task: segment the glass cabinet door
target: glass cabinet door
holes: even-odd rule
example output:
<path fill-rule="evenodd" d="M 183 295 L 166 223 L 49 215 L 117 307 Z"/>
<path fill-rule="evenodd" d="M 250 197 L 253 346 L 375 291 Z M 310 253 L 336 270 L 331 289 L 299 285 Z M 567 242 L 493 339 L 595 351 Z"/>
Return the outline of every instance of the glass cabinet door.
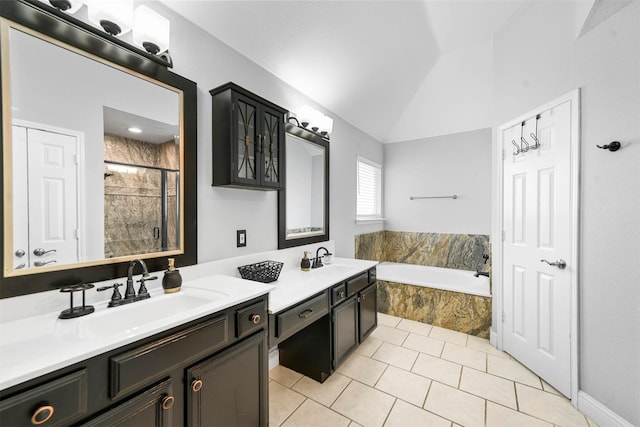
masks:
<path fill-rule="evenodd" d="M 281 129 L 282 115 L 277 112 L 265 108 L 263 116 L 262 141 L 263 165 L 262 174 L 263 182 L 267 185 L 279 185 L 280 181 L 280 149 L 281 139 L 280 141 Z"/>
<path fill-rule="evenodd" d="M 250 180 L 255 181 L 258 177 L 258 165 L 257 161 L 258 153 L 258 133 L 257 128 L 258 122 L 257 118 L 258 112 L 258 108 L 256 104 L 243 97 L 239 96 L 237 100 L 235 114 L 236 120 L 237 134 L 235 152 L 235 176 L 241 180 Z"/>

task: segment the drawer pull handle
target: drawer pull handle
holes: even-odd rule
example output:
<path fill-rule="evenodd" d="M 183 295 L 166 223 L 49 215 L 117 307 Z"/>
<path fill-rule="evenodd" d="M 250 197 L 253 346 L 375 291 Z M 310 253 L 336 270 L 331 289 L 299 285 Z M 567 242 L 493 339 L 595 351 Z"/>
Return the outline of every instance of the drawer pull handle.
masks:
<path fill-rule="evenodd" d="M 261 318 L 260 314 L 252 314 L 250 318 L 251 322 L 256 325 L 260 323 L 261 319 Z"/>
<path fill-rule="evenodd" d="M 34 425 L 41 425 L 48 421 L 52 417 L 54 413 L 54 407 L 50 405 L 40 407 L 36 410 L 31 418 L 31 423 Z"/>
<path fill-rule="evenodd" d="M 311 309 L 307 309 L 301 312 L 300 312 L 298 316 L 303 319 L 308 317 L 314 311 Z"/>
<path fill-rule="evenodd" d="M 345 296 L 345 291 L 340 291 L 338 295 L 340 298 L 344 298 Z"/>
<path fill-rule="evenodd" d="M 191 384 L 191 388 L 193 392 L 197 392 L 200 391 L 203 385 L 203 384 L 202 380 L 194 380 Z"/>
<path fill-rule="evenodd" d="M 174 397 L 172 396 L 168 396 L 167 394 L 162 400 L 162 407 L 165 411 L 166 410 L 170 409 L 173 405 L 175 401 Z"/>

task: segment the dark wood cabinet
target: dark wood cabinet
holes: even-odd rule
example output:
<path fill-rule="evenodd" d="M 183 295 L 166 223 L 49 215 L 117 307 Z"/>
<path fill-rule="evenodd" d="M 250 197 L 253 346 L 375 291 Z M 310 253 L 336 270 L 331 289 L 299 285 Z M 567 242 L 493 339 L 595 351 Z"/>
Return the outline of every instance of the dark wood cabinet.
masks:
<path fill-rule="evenodd" d="M 284 165 L 285 118 L 286 110 L 232 83 L 228 83 L 210 91 L 212 96 L 213 146 L 213 185 L 266 190 L 284 190 L 283 174 Z"/>
<path fill-rule="evenodd" d="M 187 387 L 187 425 L 200 427 L 217 426 L 266 426 L 268 421 L 267 412 L 267 381 L 257 381 L 256 378 L 266 378 L 268 369 L 267 362 L 266 334 L 262 332 L 223 352 L 188 369 L 185 379 Z"/>
<path fill-rule="evenodd" d="M 377 288 L 376 283 L 374 283 L 360 293 L 358 308 L 359 341 L 361 342 L 372 333 L 377 325 Z"/>
<path fill-rule="evenodd" d="M 141 340 L 134 342 L 4 390 L 0 391 L 0 426 L 31 425 L 46 420 L 43 425 L 64 426 L 158 426 L 266 426 L 268 422 L 267 296 L 261 296 Z M 200 380 L 201 387 L 194 392 L 194 381 Z"/>
<path fill-rule="evenodd" d="M 358 307 L 357 296 L 354 295 L 333 310 L 332 324 L 333 340 L 333 368 L 337 367 L 359 344 L 358 331 Z"/>

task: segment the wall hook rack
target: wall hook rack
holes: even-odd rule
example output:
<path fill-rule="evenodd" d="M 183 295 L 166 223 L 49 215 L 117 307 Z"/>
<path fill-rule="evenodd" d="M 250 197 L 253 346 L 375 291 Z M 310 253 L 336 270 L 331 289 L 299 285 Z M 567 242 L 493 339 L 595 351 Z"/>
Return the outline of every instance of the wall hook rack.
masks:
<path fill-rule="evenodd" d="M 613 141 L 610 143 L 602 146 L 598 145 L 597 146 L 598 148 L 603 149 L 607 149 L 612 152 L 614 152 L 620 149 L 621 147 L 621 143 L 618 141 Z"/>

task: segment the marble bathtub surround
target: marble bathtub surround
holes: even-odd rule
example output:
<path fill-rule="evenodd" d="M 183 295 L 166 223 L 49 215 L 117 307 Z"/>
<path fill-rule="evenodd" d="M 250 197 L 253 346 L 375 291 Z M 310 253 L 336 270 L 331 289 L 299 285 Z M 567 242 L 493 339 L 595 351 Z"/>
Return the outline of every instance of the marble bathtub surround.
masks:
<path fill-rule="evenodd" d="M 395 262 L 474 271 L 491 271 L 491 258 L 486 263 L 482 255 L 490 253 L 489 235 L 454 234 L 384 231 L 355 236 L 355 257 L 359 259 L 375 260 L 381 262 Z"/>
<path fill-rule="evenodd" d="M 418 286 L 378 280 L 378 286 L 377 291 L 379 312 L 444 328 L 483 338 L 488 338 L 491 324 L 491 298 Z"/>

